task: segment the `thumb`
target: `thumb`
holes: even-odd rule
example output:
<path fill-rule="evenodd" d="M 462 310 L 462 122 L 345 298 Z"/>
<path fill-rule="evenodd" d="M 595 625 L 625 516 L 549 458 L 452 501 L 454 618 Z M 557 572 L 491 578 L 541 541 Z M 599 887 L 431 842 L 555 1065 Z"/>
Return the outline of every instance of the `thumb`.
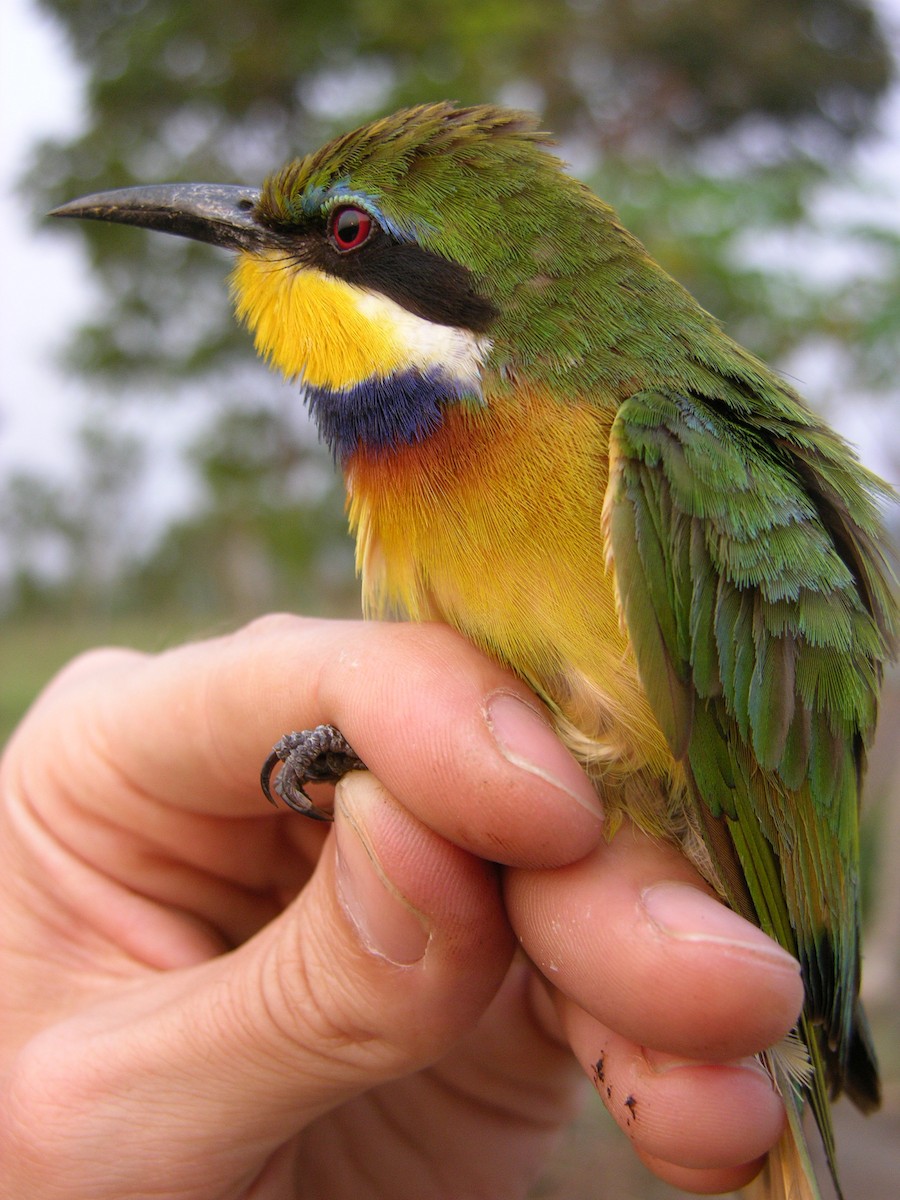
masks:
<path fill-rule="evenodd" d="M 160 1194 L 178 1194 L 203 1163 L 203 1184 L 193 1195 L 217 1195 L 231 1182 L 259 1170 L 276 1149 L 317 1116 L 384 1081 L 406 1075 L 434 1061 L 477 1022 L 503 980 L 514 949 L 494 868 L 446 841 L 411 816 L 369 773 L 353 773 L 337 789 L 334 827 L 310 881 L 279 917 L 237 950 L 192 968 L 160 974 L 120 999 L 62 1023 L 34 1039 L 16 1082 L 20 1092 L 32 1080 L 30 1136 L 41 1139 L 25 1157 L 40 1166 L 43 1188 L 51 1175 L 60 1197 L 79 1195 L 73 1160 L 91 1163 L 92 1193 L 98 1200 L 124 1194 L 123 1172 L 145 1173 L 150 1162 Z M 106 1190 L 96 1174 L 106 1162 L 111 1173 Z M 109 1156 L 109 1145 L 127 1146 L 126 1156 Z"/>
<path fill-rule="evenodd" d="M 302 1100 L 305 1120 L 378 1083 L 412 1072 L 434 1061 L 478 1021 L 505 977 L 514 947 L 495 868 L 440 837 L 391 797 L 370 773 L 353 772 L 337 787 L 333 844 L 326 847 L 312 880 L 281 920 L 264 973 L 279 980 L 279 996 L 287 1008 L 274 1023 L 277 1038 L 285 1029 L 309 1072 Z M 298 1111 L 296 1094 L 288 1103 L 294 1122 Z"/>

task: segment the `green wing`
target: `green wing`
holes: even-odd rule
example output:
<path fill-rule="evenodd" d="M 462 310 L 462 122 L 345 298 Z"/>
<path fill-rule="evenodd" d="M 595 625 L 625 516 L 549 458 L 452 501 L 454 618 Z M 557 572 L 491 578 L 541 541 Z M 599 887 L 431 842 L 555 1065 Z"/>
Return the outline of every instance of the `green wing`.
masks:
<path fill-rule="evenodd" d="M 860 467 L 845 444 L 788 397 L 766 406 L 746 396 L 726 402 L 657 391 L 635 394 L 622 405 L 612 429 L 608 531 L 622 607 L 645 690 L 677 757 L 684 763 L 699 823 L 731 903 L 800 958 L 808 996 L 804 1030 L 818 1075 L 812 1105 L 828 1125 L 824 1072 L 834 1091 L 843 1086 L 863 1107 L 878 1103 L 877 1074 L 858 1003 L 859 957 L 858 805 L 865 750 L 873 732 L 883 662 L 888 655 L 893 617 L 890 570 L 876 544 L 881 532 L 873 498 L 886 489 Z"/>

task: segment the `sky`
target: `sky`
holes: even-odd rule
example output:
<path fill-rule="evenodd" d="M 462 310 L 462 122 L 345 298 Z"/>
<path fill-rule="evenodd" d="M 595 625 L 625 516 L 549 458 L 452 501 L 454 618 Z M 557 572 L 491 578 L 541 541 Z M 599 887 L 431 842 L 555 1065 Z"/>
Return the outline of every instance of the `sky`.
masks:
<path fill-rule="evenodd" d="M 76 244 L 36 231 L 24 201 L 14 191 L 33 144 L 42 137 L 74 135 L 83 121 L 81 77 L 57 27 L 27 0 L 2 0 L 0 7 L 0 193 L 4 198 L 4 214 L 0 226 L 0 468 L 43 460 L 50 471 L 62 470 L 71 454 L 65 433 L 80 416 L 79 394 L 52 365 L 53 348 L 77 321 L 79 309 L 91 301 L 91 283 L 85 258 Z"/>
<path fill-rule="evenodd" d="M 0 473 L 16 467 L 39 468 L 49 477 L 63 477 L 73 469 L 73 432 L 93 403 L 85 384 L 69 379 L 57 363 L 58 352 L 83 311 L 90 309 L 95 287 L 80 241 L 36 224 L 15 187 L 35 142 L 44 137 L 65 137 L 77 131 L 84 119 L 81 74 L 58 27 L 29 0 L 0 0 L 0 189 L 4 198 L 4 215 L 0 225 Z M 152 416 L 134 431 L 154 443 L 155 472 L 147 486 L 161 518 L 191 501 L 187 475 L 178 468 L 178 448 L 189 432 L 191 414 L 186 410 L 180 418 L 152 423 Z M 874 414 L 861 407 L 849 407 L 833 415 L 842 432 L 860 447 L 861 455 L 873 468 L 889 475 L 894 468 L 882 448 L 889 442 L 896 445 L 892 415 L 885 406 Z M 860 162 L 871 178 L 893 191 L 894 207 L 900 214 L 900 88 L 883 115 L 883 137 L 862 152 Z M 894 39 L 900 39 L 900 0 L 879 0 Z M 814 403 L 814 367 L 805 390 Z"/>
<path fill-rule="evenodd" d="M 108 420 L 108 398 L 93 398 L 86 381 L 70 378 L 59 359 L 70 334 L 99 297 L 82 243 L 58 222 L 40 222 L 16 188 L 35 144 L 46 137 L 63 138 L 76 133 L 87 120 L 83 100 L 84 77 L 57 24 L 30 0 L 0 0 L 0 193 L 4 198 L 4 215 L 0 225 L 0 476 L 17 469 L 38 470 L 44 478 L 64 482 L 76 473 L 75 433 L 90 412 Z M 160 421 L 154 405 L 124 405 L 117 415 L 117 429 L 136 434 L 149 451 L 137 506 L 148 514 L 143 536 L 150 542 L 172 516 L 188 509 L 196 487 L 180 453 L 196 431 L 202 413 L 189 405 L 168 407 L 164 421 Z"/>

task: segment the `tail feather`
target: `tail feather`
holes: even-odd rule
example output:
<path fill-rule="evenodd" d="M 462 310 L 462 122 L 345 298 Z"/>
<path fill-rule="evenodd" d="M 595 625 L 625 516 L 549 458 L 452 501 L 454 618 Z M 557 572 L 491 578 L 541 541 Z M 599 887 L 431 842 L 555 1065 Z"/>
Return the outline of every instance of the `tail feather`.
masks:
<path fill-rule="evenodd" d="M 861 1112 L 868 1114 L 880 1107 L 881 1095 L 877 1062 L 867 1019 L 861 1003 L 857 999 L 854 1017 L 854 1024 L 849 1044 L 846 1067 L 834 1091 L 843 1091 Z"/>
<path fill-rule="evenodd" d="M 793 1126 L 789 1121 L 779 1141 L 769 1154 L 761 1174 L 741 1191 L 742 1200 L 823 1200 L 814 1175 L 802 1130 L 798 1136 Z"/>
<path fill-rule="evenodd" d="M 784 1101 L 787 1119 L 785 1128 L 777 1144 L 770 1152 L 760 1175 L 741 1192 L 745 1200 L 823 1200 L 817 1181 L 803 1124 L 805 1097 L 810 1097 L 839 1200 L 843 1198 L 836 1175 L 833 1138 L 828 1101 L 824 1088 L 824 1072 L 817 1041 L 805 1020 L 801 1019 L 801 1029 L 808 1043 L 794 1034 L 763 1057 L 776 1087 Z"/>

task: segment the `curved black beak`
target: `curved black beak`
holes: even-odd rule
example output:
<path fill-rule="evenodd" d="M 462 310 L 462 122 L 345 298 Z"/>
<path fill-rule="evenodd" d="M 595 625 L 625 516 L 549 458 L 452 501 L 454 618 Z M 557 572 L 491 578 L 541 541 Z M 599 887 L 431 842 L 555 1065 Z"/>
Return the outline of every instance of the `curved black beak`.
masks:
<path fill-rule="evenodd" d="M 270 238 L 258 222 L 257 208 L 260 192 L 255 188 L 218 184 L 164 184 L 120 189 L 86 196 L 57 207 L 49 215 L 54 217 L 91 219 L 122 223 L 174 234 L 233 250 L 260 250 Z"/>

